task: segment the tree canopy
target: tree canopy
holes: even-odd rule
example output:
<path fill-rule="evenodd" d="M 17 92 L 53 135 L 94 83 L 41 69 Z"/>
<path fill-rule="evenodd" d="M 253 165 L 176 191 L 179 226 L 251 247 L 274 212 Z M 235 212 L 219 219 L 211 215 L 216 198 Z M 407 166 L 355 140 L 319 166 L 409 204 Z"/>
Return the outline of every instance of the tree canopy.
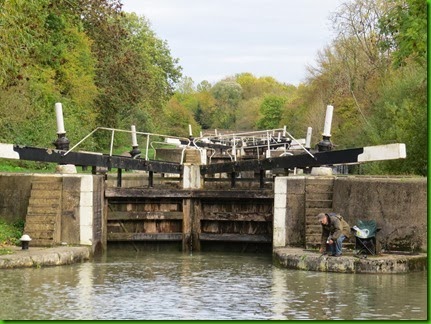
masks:
<path fill-rule="evenodd" d="M 190 77 L 182 75 L 178 60 L 172 57 L 167 42 L 157 37 L 146 18 L 123 12 L 121 0 L 42 0 L 36 1 L 0 0 L 0 142 L 42 146 L 50 146 L 55 136 L 55 118 L 53 114 L 55 102 L 63 102 L 67 134 L 73 144 L 98 126 L 127 129 L 134 123 L 138 131 L 155 132 L 188 137 L 188 124 L 192 125 L 194 135 L 210 129 L 255 130 L 285 126 L 297 138 L 305 137 L 307 127 L 313 127 L 313 144 L 321 140 L 327 104 L 334 106 L 331 140 L 337 149 L 400 142 L 407 144 L 407 159 L 367 164 L 361 170 L 366 173 L 427 174 L 427 3 L 422 0 L 345 0 L 331 18 L 336 37 L 316 55 L 316 63 L 307 67 L 307 80 L 298 86 L 282 83 L 270 76 L 258 77 L 246 71 L 229 76 L 213 84 L 205 80 L 196 85 Z M 85 149 L 99 149 L 109 142 L 103 135 L 85 143 Z"/>

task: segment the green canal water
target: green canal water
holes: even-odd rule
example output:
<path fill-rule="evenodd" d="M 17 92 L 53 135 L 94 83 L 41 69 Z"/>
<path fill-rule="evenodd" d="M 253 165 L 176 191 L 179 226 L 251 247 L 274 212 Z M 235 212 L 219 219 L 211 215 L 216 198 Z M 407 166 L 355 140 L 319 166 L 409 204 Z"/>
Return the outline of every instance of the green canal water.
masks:
<path fill-rule="evenodd" d="M 253 320 L 259 319 L 374 320 L 427 319 L 427 276 L 425 272 L 393 275 L 351 274 L 311 272 L 278 268 L 272 264 L 271 256 L 259 254 L 218 253 L 212 252 L 188 254 L 169 252 L 124 252 L 111 252 L 101 259 L 86 263 L 66 266 L 8 270 L 1 270 L 0 289 L 0 320 L 40 320 L 89 319 L 100 320 L 121 319 L 144 320 L 195 319 L 199 320 L 228 319 Z"/>

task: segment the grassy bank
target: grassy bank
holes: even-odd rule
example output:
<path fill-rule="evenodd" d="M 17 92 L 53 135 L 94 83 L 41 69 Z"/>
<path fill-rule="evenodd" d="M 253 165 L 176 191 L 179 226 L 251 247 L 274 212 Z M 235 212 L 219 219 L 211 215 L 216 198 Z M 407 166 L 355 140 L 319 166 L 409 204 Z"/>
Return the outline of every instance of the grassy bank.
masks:
<path fill-rule="evenodd" d="M 0 254 L 9 254 L 13 252 L 9 247 L 13 245 L 20 245 L 20 239 L 22 235 L 24 227 L 24 221 L 17 222 L 13 224 L 10 224 L 0 219 Z"/>

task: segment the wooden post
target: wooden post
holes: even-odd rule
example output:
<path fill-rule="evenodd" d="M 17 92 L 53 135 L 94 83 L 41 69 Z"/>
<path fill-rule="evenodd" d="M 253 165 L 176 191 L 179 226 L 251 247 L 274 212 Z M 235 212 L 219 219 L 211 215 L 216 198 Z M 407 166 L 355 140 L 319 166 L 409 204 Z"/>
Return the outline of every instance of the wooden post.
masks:
<path fill-rule="evenodd" d="M 192 240 L 193 246 L 192 244 L 193 251 L 200 252 L 201 250 L 200 238 L 201 230 L 202 207 L 201 201 L 202 200 L 195 199 L 193 202 L 192 226 Z"/>
<path fill-rule="evenodd" d="M 263 189 L 264 187 L 264 182 L 265 170 L 263 170 L 261 169 L 259 174 L 260 184 L 260 188 Z"/>
<path fill-rule="evenodd" d="M 231 188 L 235 188 L 236 182 L 236 172 L 232 172 L 230 173 L 231 183 Z"/>
<path fill-rule="evenodd" d="M 154 172 L 153 171 L 149 171 L 148 178 L 148 186 L 149 188 L 153 188 L 153 176 Z"/>
<path fill-rule="evenodd" d="M 117 187 L 121 188 L 122 186 L 122 170 L 123 169 L 119 168 L 117 170 Z"/>
<path fill-rule="evenodd" d="M 191 211 L 191 199 L 183 199 L 182 207 L 183 211 L 182 232 L 183 232 L 182 249 L 183 252 L 190 252 L 192 247 L 193 242 L 190 240 L 192 240 L 191 229 L 192 224 Z"/>
<path fill-rule="evenodd" d="M 200 241 L 201 226 L 200 221 L 201 220 L 202 208 L 200 200 L 194 199 L 184 199 L 183 202 L 183 243 L 182 241 L 183 252 L 198 252 L 201 250 Z"/>

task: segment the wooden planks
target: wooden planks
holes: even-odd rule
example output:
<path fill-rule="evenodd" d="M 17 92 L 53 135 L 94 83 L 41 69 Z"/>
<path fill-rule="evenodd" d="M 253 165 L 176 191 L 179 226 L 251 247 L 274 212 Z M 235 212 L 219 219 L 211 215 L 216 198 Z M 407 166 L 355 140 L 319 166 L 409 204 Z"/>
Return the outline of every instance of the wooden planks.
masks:
<path fill-rule="evenodd" d="M 222 234 L 200 233 L 198 238 L 203 241 L 216 241 L 233 242 L 256 243 L 271 243 L 273 238 L 269 235 L 247 234 L 226 233 Z"/>
<path fill-rule="evenodd" d="M 143 188 L 106 188 L 105 193 L 105 198 L 119 198 L 123 199 L 128 198 L 171 198 L 175 199 L 180 198 L 185 199 L 189 198 L 214 199 L 273 199 L 274 197 L 272 190 L 194 190 L 172 189 L 157 189 L 153 188 L 149 189 Z"/>
<path fill-rule="evenodd" d="M 123 233 L 108 233 L 108 240 L 111 241 L 182 241 L 183 237 L 183 233 L 127 233 L 121 232 Z"/>
<path fill-rule="evenodd" d="M 188 190 L 166 189 L 124 188 L 113 188 L 105 192 L 109 203 L 108 214 L 108 231 L 107 240 L 112 242 L 117 241 L 124 241 L 128 242 L 141 241 L 153 242 L 162 241 L 182 241 L 182 251 L 199 251 L 206 248 L 201 246 L 202 242 L 207 242 L 207 246 L 212 242 L 255 243 L 272 243 L 273 193 L 265 190 Z"/>
<path fill-rule="evenodd" d="M 179 211 L 113 211 L 109 213 L 109 220 L 183 220 L 183 212 Z"/>

